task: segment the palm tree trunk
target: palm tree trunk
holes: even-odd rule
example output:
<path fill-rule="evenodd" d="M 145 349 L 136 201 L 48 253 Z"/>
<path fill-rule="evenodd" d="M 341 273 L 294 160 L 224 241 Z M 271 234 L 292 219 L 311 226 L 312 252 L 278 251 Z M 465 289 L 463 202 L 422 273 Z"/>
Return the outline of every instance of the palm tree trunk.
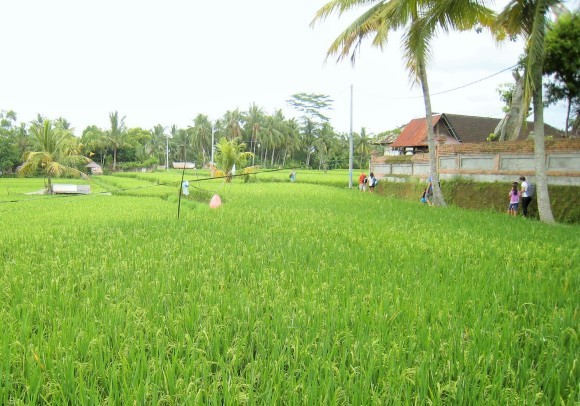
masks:
<path fill-rule="evenodd" d="M 541 221 L 547 223 L 555 223 L 554 218 L 552 213 L 548 189 L 545 147 L 544 121 L 543 117 L 542 71 L 537 66 L 533 74 L 535 87 L 533 95 L 534 121 L 534 154 L 537 192 L 537 201 L 538 209 Z"/>
<path fill-rule="evenodd" d="M 47 176 L 47 190 L 50 195 L 54 194 L 53 188 L 51 180 L 51 176 Z"/>
<path fill-rule="evenodd" d="M 437 170 L 437 162 L 436 147 L 434 137 L 434 133 L 432 117 L 432 113 L 428 83 L 425 62 L 420 60 L 418 64 L 420 78 L 424 99 L 428 137 L 427 141 L 429 153 L 429 173 L 432 181 L 434 206 L 445 206 L 446 204 L 439 184 L 439 180 Z"/>
<path fill-rule="evenodd" d="M 255 164 L 255 155 L 256 147 L 254 137 L 252 137 L 252 145 L 253 149 L 252 162 L 252 166 L 256 165 Z"/>
<path fill-rule="evenodd" d="M 116 170 L 117 156 L 117 148 L 114 148 L 113 153 L 114 157 L 112 158 L 114 158 L 113 165 L 113 172 L 117 171 Z"/>

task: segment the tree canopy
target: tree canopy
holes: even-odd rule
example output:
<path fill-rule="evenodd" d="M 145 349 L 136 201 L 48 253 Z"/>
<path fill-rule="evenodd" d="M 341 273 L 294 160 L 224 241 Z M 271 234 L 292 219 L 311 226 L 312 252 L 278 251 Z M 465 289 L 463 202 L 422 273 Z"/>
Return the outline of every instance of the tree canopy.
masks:
<path fill-rule="evenodd" d="M 568 134 L 571 112 L 577 117 L 580 107 L 580 15 L 576 13 L 569 13 L 560 16 L 547 32 L 545 40 L 544 74 L 553 79 L 546 84 L 546 96 L 549 104 L 564 100 L 567 104 L 567 110 L 565 130 L 566 135 Z"/>

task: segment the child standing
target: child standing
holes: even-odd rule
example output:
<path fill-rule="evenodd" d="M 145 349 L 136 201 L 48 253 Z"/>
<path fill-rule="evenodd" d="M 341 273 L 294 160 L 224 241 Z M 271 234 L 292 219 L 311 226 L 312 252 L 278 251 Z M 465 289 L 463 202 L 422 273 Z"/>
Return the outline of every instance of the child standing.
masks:
<path fill-rule="evenodd" d="M 427 193 L 427 189 L 424 189 L 424 193 L 423 191 L 420 201 L 420 202 L 426 204 L 428 202 L 426 197 Z"/>
<path fill-rule="evenodd" d="M 519 200 L 520 196 L 518 190 L 518 182 L 514 182 L 512 185 L 512 189 L 510 190 L 509 195 L 510 200 L 508 208 L 508 214 L 510 214 L 514 216 L 518 216 L 517 215 Z"/>

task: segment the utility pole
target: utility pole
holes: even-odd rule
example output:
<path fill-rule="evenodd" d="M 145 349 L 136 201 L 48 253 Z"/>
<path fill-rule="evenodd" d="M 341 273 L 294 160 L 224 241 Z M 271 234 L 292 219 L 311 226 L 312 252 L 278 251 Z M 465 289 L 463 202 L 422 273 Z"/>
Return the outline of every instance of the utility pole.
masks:
<path fill-rule="evenodd" d="M 215 129 L 213 124 L 212 126 L 212 132 L 211 149 L 211 163 L 214 164 L 214 141 Z"/>
<path fill-rule="evenodd" d="M 167 172 L 169 168 L 168 161 L 169 151 L 168 140 L 169 136 L 170 135 L 166 134 L 166 168 Z"/>
<path fill-rule="evenodd" d="M 350 105 L 350 122 L 349 145 L 349 188 L 352 189 L 353 183 L 353 172 L 354 152 L 353 129 L 353 85 L 351 84 L 350 88 L 351 92 Z"/>

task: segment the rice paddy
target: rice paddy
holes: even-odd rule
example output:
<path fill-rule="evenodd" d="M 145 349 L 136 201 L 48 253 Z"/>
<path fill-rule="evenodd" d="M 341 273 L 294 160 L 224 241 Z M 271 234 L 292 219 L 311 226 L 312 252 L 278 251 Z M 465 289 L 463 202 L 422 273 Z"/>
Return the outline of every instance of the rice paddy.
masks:
<path fill-rule="evenodd" d="M 524 219 L 452 208 L 439 209 L 347 189 L 334 173 L 298 173 L 298 183 L 288 183 L 286 173 L 268 175 L 269 182 L 192 182 L 191 191 L 201 201 L 184 200 L 177 220 L 177 197 L 180 173 L 100 177 L 93 190 L 113 193 L 63 198 L 43 196 L 29 201 L 24 191 L 42 184 L 42 179 L 0 179 L 0 215 L 3 233 L 0 243 L 0 404 L 8 404 L 390 404 L 577 404 L 580 400 L 578 358 L 578 314 L 580 291 L 580 229 L 576 226 L 549 226 Z M 216 210 L 209 209 L 206 197 L 218 192 L 226 204 Z"/>

